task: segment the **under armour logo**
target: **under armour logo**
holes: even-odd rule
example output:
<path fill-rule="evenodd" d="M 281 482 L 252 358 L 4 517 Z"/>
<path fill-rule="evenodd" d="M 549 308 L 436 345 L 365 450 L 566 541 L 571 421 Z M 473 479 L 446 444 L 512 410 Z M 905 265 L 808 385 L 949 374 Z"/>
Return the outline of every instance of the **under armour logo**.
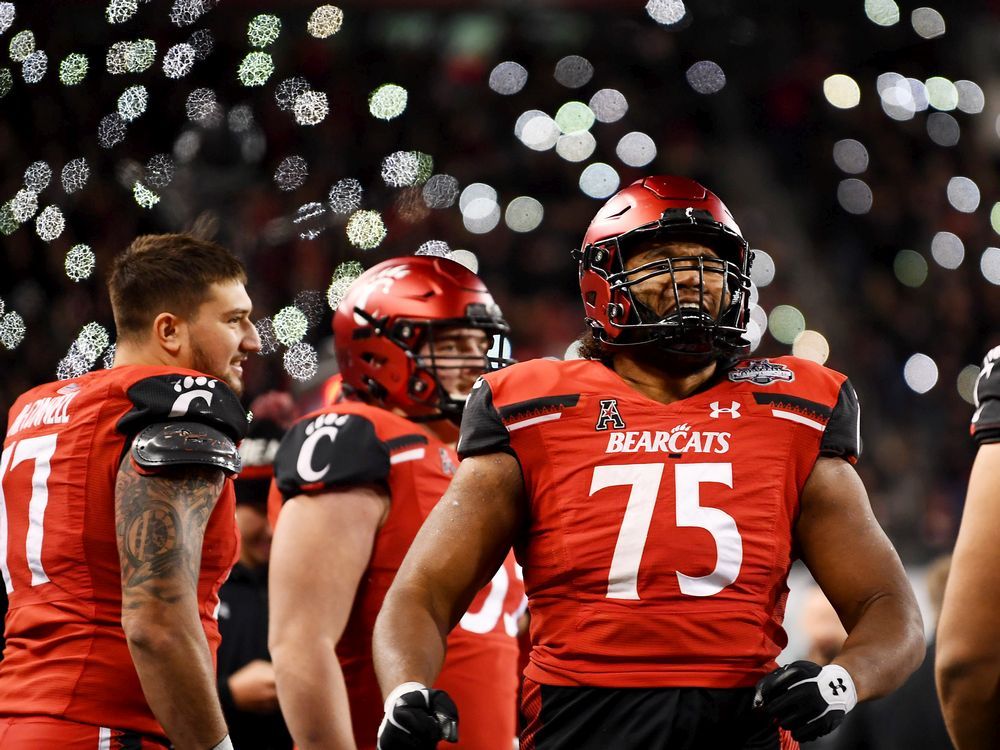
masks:
<path fill-rule="evenodd" d="M 838 678 L 834 681 L 832 681 L 828 684 L 834 697 L 840 695 L 840 691 L 847 692 L 847 688 L 842 678 Z"/>
<path fill-rule="evenodd" d="M 740 418 L 740 403 L 736 401 L 732 401 L 730 407 L 726 408 L 720 407 L 718 400 L 710 404 L 712 410 L 710 414 L 711 418 L 719 418 L 721 414 L 729 414 L 732 419 L 736 419 Z"/>
<path fill-rule="evenodd" d="M 599 431 L 608 430 L 609 424 L 618 430 L 625 429 L 626 425 L 618 410 L 616 399 L 606 399 L 600 401 L 600 413 L 596 424 L 595 429 Z"/>

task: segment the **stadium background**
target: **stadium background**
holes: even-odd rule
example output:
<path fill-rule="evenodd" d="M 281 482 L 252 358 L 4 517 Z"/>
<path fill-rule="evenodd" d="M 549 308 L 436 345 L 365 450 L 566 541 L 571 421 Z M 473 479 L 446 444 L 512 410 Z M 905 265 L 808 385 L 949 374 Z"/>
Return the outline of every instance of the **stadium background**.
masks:
<path fill-rule="evenodd" d="M 312 1 L 120 0 L 0 3 L 0 263 L 0 420 L 18 393 L 37 383 L 102 365 L 102 329 L 114 335 L 103 279 L 111 259 L 138 233 L 194 229 L 237 250 L 250 269 L 250 291 L 269 346 L 248 368 L 248 398 L 271 388 L 290 388 L 306 407 L 333 370 L 327 291 L 336 272 L 425 248 L 469 249 L 513 327 L 515 357 L 562 356 L 583 329 L 570 253 L 604 196 L 646 173 L 678 173 L 699 179 L 723 196 L 759 257 L 758 355 L 804 354 L 850 375 L 862 401 L 864 454 L 859 466 L 878 516 L 915 576 L 924 562 L 953 545 L 973 449 L 968 437 L 972 386 L 985 350 L 1000 343 L 1000 189 L 998 185 L 1000 4 L 994 0 L 952 1 L 935 9 L 883 0 L 824 3 L 718 0 L 511 2 L 339 2 L 340 15 Z"/>

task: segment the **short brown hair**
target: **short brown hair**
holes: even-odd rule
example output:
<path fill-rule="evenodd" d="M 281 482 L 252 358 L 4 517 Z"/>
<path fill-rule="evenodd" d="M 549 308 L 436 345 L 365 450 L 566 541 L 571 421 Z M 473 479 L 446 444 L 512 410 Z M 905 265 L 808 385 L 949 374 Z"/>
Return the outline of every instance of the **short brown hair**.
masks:
<path fill-rule="evenodd" d="M 148 328 L 157 315 L 167 311 L 186 317 L 193 315 L 208 296 L 211 284 L 230 281 L 247 282 L 245 266 L 230 251 L 217 244 L 185 234 L 140 235 L 116 258 L 108 279 L 108 285 L 118 337 L 124 339 L 137 336 Z"/>

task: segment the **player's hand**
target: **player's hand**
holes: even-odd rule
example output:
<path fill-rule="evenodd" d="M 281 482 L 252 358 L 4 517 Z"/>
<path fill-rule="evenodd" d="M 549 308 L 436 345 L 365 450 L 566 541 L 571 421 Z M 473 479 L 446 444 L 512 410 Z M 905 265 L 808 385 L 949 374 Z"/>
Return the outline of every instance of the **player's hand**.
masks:
<path fill-rule="evenodd" d="M 408 683 L 391 692 L 386 702 L 386 712 L 378 733 L 378 750 L 434 750 L 440 740 L 455 743 L 458 739 L 458 711 L 453 701 L 445 691 L 426 688 L 416 683 Z"/>
<path fill-rule="evenodd" d="M 769 673 L 757 683 L 753 707 L 763 710 L 783 728 L 791 732 L 796 741 L 809 741 L 829 733 L 841 723 L 845 716 L 857 703 L 857 693 L 851 677 L 843 667 L 833 664 L 822 667 L 810 661 L 797 661 Z"/>
<path fill-rule="evenodd" d="M 279 709 L 273 663 L 256 658 L 231 674 L 228 679 L 228 685 L 233 702 L 239 710 L 256 713 L 269 713 Z"/>

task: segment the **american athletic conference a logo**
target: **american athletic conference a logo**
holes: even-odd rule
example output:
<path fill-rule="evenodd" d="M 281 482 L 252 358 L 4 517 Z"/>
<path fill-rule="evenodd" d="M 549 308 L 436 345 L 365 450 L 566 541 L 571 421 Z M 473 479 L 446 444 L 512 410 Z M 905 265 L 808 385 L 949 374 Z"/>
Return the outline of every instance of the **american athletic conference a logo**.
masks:
<path fill-rule="evenodd" d="M 594 430 L 601 431 L 605 431 L 612 427 L 617 430 L 625 429 L 626 425 L 619 412 L 616 399 L 604 399 L 600 401 L 600 407 L 598 419 Z"/>

